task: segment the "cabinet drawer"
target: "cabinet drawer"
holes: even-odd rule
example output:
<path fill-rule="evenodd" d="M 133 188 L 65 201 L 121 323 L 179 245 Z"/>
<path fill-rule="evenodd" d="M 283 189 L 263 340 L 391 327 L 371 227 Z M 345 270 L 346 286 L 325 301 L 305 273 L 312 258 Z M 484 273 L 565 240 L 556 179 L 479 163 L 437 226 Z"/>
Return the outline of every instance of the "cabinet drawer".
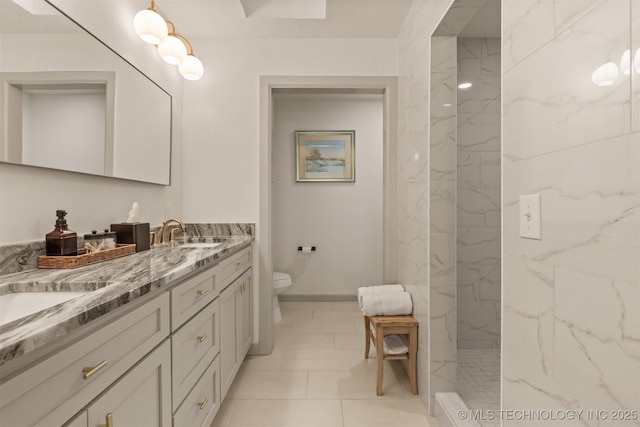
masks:
<path fill-rule="evenodd" d="M 220 348 L 219 341 L 219 300 L 216 299 L 181 328 L 171 336 L 172 350 L 172 361 L 173 409 L 176 409 L 204 371 L 218 353 Z"/>
<path fill-rule="evenodd" d="M 219 295 L 219 290 L 216 286 L 216 273 L 217 269 L 214 267 L 189 279 L 177 286 L 171 289 L 171 328 L 172 332 L 176 330 L 185 322 L 212 301 Z"/>
<path fill-rule="evenodd" d="M 199 380 L 193 389 L 189 393 L 180 407 L 174 414 L 174 427 L 208 427 L 213 420 L 221 405 L 220 392 L 220 379 L 219 375 L 220 365 L 220 358 L 216 357 Z"/>
<path fill-rule="evenodd" d="M 88 403 L 164 339 L 169 334 L 169 298 L 166 293 L 108 325 L 1 385 L 0 408 L 1 425 L 12 426 L 36 425 L 41 426 L 61 425 Z M 83 368 L 95 368 L 94 374 L 83 374 Z"/>
<path fill-rule="evenodd" d="M 247 248 L 223 261 L 218 266 L 219 271 L 218 275 L 220 283 L 220 289 L 223 289 L 231 283 L 244 271 L 251 266 L 252 257 L 251 256 L 251 248 Z"/>
<path fill-rule="evenodd" d="M 164 342 L 121 378 L 88 408 L 88 426 L 108 425 L 107 416 L 111 416 L 112 426 L 159 427 L 170 427 L 171 419 L 170 397 L 167 392 L 171 387 L 169 371 L 170 367 L 170 350 L 168 340 Z"/>

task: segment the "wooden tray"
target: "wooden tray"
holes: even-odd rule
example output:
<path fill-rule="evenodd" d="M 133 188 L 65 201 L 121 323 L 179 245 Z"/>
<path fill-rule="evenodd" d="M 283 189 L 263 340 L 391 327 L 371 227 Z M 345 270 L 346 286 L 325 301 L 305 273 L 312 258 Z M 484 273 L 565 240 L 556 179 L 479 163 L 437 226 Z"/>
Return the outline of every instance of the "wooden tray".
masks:
<path fill-rule="evenodd" d="M 77 268 L 117 258 L 133 254 L 136 250 L 136 244 L 118 244 L 116 248 L 103 250 L 98 252 L 90 253 L 86 253 L 86 249 L 79 249 L 79 254 L 75 256 L 39 256 L 38 261 L 38 267 L 45 269 L 64 269 Z"/>

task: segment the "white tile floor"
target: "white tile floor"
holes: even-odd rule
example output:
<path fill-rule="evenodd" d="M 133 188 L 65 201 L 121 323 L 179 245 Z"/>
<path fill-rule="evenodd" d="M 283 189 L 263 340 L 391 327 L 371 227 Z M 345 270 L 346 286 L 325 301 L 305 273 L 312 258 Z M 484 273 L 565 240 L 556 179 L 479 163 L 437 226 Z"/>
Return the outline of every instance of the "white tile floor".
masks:
<path fill-rule="evenodd" d="M 376 372 L 375 349 L 371 349 L 370 359 L 364 360 L 364 323 L 356 301 L 350 302 L 281 302 L 283 321 L 275 326 L 275 348 L 270 356 L 250 356 L 246 359 L 211 427 L 437 427 L 437 420 L 428 416 L 420 398 L 411 394 L 408 376 L 398 362 L 385 362 L 384 373 L 383 396 L 376 396 Z"/>
<path fill-rule="evenodd" d="M 500 350 L 458 349 L 458 358 L 457 379 L 458 393 L 469 409 L 474 409 L 493 410 L 496 415 L 500 407 Z M 499 426 L 499 419 L 488 421 L 479 421 L 482 425 L 488 427 Z"/>

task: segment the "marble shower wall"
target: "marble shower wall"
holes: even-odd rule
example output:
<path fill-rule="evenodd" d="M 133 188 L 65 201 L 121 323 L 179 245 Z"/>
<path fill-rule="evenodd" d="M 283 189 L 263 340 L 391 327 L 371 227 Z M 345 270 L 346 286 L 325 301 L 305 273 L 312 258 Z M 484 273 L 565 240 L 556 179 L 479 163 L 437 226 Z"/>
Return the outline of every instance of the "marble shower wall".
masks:
<path fill-rule="evenodd" d="M 503 216 L 503 409 L 554 409 L 637 410 L 640 406 L 640 102 L 638 68 L 628 76 L 621 71 L 610 86 L 596 86 L 592 81 L 592 71 L 610 60 L 618 65 L 626 48 L 640 55 L 640 3 L 636 0 L 524 0 L 503 2 Z M 519 238 L 519 194 L 541 193 L 542 201 L 542 241 Z M 640 425 L 637 419 L 621 423 L 585 415 L 578 421 L 561 425 L 601 426 Z M 524 421 L 506 420 L 503 425 L 533 425 Z"/>
<path fill-rule="evenodd" d="M 458 82 L 470 82 L 474 85 L 467 89 L 458 90 L 457 141 L 457 348 L 500 348 L 501 296 L 500 246 L 501 232 L 501 174 L 500 83 L 500 38 L 457 38 Z"/>
<path fill-rule="evenodd" d="M 457 83 L 456 36 L 435 36 L 431 38 L 430 147 L 430 225 L 429 248 L 430 346 L 430 387 L 432 395 L 438 392 L 450 392 L 456 390 L 457 351 L 456 310 L 456 143 L 456 102 Z"/>
<path fill-rule="evenodd" d="M 398 38 L 399 55 L 398 180 L 398 279 L 412 295 L 414 315 L 420 322 L 418 345 L 418 382 L 419 396 L 429 410 L 433 401 L 433 395 L 430 391 L 429 380 L 430 299 L 428 285 L 429 277 L 429 127 L 430 35 L 453 0 L 435 0 L 430 2 L 414 1 Z"/>

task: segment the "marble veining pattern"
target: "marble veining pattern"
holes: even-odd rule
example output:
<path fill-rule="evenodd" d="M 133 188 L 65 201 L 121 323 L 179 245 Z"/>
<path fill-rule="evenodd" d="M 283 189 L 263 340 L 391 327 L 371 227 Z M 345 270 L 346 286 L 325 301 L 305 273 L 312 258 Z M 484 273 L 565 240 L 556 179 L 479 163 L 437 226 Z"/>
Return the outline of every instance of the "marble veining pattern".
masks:
<path fill-rule="evenodd" d="M 635 131 L 638 121 L 638 73 L 620 73 L 610 86 L 596 86 L 591 79 L 593 71 L 608 60 L 618 64 L 625 49 L 637 49 L 640 36 L 640 9 L 636 0 L 587 0 L 583 1 L 525 0 L 517 2 L 503 2 L 505 70 L 503 78 L 504 166 L 503 235 L 503 409 L 639 410 L 640 406 L 640 156 L 640 135 Z M 518 195 L 540 192 L 542 199 L 542 241 L 519 238 Z M 621 422 L 584 417 L 566 425 L 601 427 L 618 425 L 640 426 L 638 417 Z M 519 420 L 504 420 L 503 426 L 532 425 Z M 530 37 L 533 26 L 537 37 Z"/>
<path fill-rule="evenodd" d="M 15 291 L 58 290 L 87 290 L 91 292 L 53 307 L 0 326 L 0 365 L 16 360 L 25 355 L 139 297 L 159 289 L 205 266 L 212 265 L 222 258 L 249 246 L 253 240 L 253 236 L 228 236 L 222 244 L 213 248 L 184 248 L 179 244 L 153 246 L 150 250 L 105 262 L 75 269 L 53 270 L 33 270 L 11 274 L 0 277 L 0 295 Z"/>
<path fill-rule="evenodd" d="M 430 313 L 429 318 L 430 337 L 429 341 L 430 369 L 430 389 L 432 400 L 435 393 L 455 391 L 457 362 L 456 263 L 457 252 L 456 243 L 456 181 L 457 177 L 456 118 L 458 101 L 457 94 L 456 57 L 456 36 L 444 35 L 432 38 L 432 61 L 440 66 L 431 68 L 431 94 L 430 165 L 430 225 L 429 248 L 430 259 L 429 280 Z M 467 10 L 463 8 L 454 10 L 453 15 L 457 15 L 456 11 Z M 449 21 L 450 11 L 444 21 Z"/>
<path fill-rule="evenodd" d="M 500 258 L 501 221 L 500 114 L 496 107 L 500 102 L 500 38 L 457 38 L 458 82 L 472 82 L 472 87 L 458 91 L 458 113 L 457 164 L 457 280 L 458 294 L 457 305 L 458 349 L 500 348 L 501 299 Z"/>
<path fill-rule="evenodd" d="M 38 256 L 45 254 L 45 244 L 44 239 L 40 240 L 27 242 L 7 244 L 0 246 L 0 277 L 5 275 L 22 271 L 26 271 L 38 268 Z M 213 224 L 205 223 L 191 224 L 187 223 L 187 232 L 189 236 L 216 237 L 239 236 L 255 236 L 255 224 L 251 223 L 217 223 Z M 159 234 L 161 226 L 150 227 L 150 230 Z M 83 246 L 83 240 L 79 232 L 78 241 L 79 248 Z"/>
<path fill-rule="evenodd" d="M 441 17 L 450 5 L 451 0 L 436 0 L 428 2 L 413 2 L 398 38 L 399 95 L 398 140 L 398 279 L 411 294 L 414 304 L 414 314 L 423 325 L 429 325 L 429 229 L 431 225 L 429 219 L 429 186 L 430 172 L 429 163 L 430 149 L 429 145 L 430 89 L 430 35 Z M 419 327 L 418 379 L 420 399 L 428 409 L 433 405 L 433 394 L 430 390 L 430 358 L 429 353 L 430 327 Z M 442 150 L 441 155 L 448 156 L 451 151 Z M 450 227 L 443 218 L 441 226 Z"/>
<path fill-rule="evenodd" d="M 45 250 L 45 243 L 44 239 L 40 241 L 29 242 L 17 245 L 16 244 L 0 246 L 0 276 L 4 275 L 37 268 L 38 262 L 38 256 L 43 255 Z"/>

